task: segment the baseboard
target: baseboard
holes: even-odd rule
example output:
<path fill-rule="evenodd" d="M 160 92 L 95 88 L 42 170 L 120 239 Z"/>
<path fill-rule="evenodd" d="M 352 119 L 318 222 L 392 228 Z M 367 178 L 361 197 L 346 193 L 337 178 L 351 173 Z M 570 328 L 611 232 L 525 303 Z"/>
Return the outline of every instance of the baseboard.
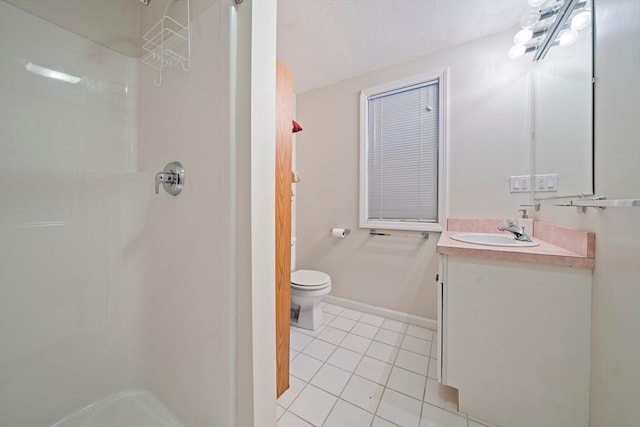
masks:
<path fill-rule="evenodd" d="M 326 295 L 322 300 L 324 302 L 360 311 L 371 314 L 385 317 L 394 320 L 437 331 L 437 321 L 435 320 L 402 312 L 355 301 L 330 295 Z"/>

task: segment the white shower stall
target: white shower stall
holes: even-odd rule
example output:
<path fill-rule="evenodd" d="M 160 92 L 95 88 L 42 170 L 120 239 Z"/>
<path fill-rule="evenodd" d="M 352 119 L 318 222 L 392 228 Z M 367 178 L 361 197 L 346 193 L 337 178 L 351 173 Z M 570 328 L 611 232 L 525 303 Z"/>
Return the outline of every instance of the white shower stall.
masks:
<path fill-rule="evenodd" d="M 160 426 L 233 426 L 236 422 L 236 396 L 241 392 L 256 393 L 253 376 L 236 379 L 244 364 L 252 364 L 252 352 L 238 362 L 236 354 L 259 331 L 235 318 L 248 309 L 269 333 L 270 304 L 255 312 L 250 300 L 258 279 L 237 276 L 240 268 L 270 280 L 269 267 L 252 264 L 251 251 L 261 244 L 268 248 L 270 234 L 251 240 L 244 231 L 271 219 L 236 215 L 242 199 L 258 208 L 270 208 L 269 203 L 253 199 L 257 184 L 248 179 L 270 171 L 256 169 L 238 153 L 253 153 L 255 140 L 239 138 L 255 126 L 250 117 L 250 75 L 238 65 L 251 60 L 251 53 L 237 48 L 252 37 L 251 0 L 239 5 L 233 0 L 191 0 L 191 42 L 188 72 L 181 66 L 165 68 L 159 88 L 159 71 L 142 63 L 142 34 L 167 11 L 185 7 L 186 0 L 155 0 L 147 7 L 137 0 L 54 0 L 0 0 L 0 425 L 19 427 L 113 425 Z M 180 161 L 185 169 L 185 187 L 178 196 L 154 191 L 154 178 L 170 161 Z"/>

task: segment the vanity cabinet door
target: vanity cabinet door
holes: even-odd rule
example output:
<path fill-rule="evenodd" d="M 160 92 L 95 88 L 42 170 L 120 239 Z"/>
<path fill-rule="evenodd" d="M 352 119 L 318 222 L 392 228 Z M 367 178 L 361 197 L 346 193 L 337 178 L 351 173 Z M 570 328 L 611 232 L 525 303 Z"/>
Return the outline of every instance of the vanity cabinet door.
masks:
<path fill-rule="evenodd" d="M 496 425 L 515 427 L 543 426 L 588 427 L 590 358 L 590 313 L 591 269 L 450 256 L 446 256 L 443 265 L 444 272 L 442 292 L 443 354 L 443 379 L 446 384 L 459 390 L 459 410 Z"/>

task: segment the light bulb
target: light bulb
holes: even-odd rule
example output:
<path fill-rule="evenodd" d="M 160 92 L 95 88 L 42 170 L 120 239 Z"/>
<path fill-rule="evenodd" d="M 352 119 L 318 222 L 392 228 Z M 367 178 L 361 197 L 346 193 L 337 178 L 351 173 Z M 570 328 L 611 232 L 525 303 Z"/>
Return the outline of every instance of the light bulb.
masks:
<path fill-rule="evenodd" d="M 580 30 L 586 28 L 591 22 L 591 13 L 587 11 L 582 11 L 573 17 L 571 21 L 571 30 Z"/>
<path fill-rule="evenodd" d="M 514 43 L 517 45 L 523 45 L 527 43 L 531 38 L 534 32 L 530 29 L 523 29 L 516 33 L 514 37 Z"/>
<path fill-rule="evenodd" d="M 543 4 L 546 0 L 528 0 L 528 3 L 530 7 L 536 8 Z"/>
<path fill-rule="evenodd" d="M 523 45 L 515 45 L 509 50 L 508 55 L 511 59 L 515 59 L 521 56 L 525 53 L 526 49 L 527 48 Z"/>
<path fill-rule="evenodd" d="M 577 31 L 573 30 L 568 30 L 561 33 L 560 34 L 558 39 L 560 47 L 561 46 L 568 46 L 574 43 L 577 39 L 578 35 Z"/>
<path fill-rule="evenodd" d="M 529 29 L 533 27 L 540 19 L 541 15 L 538 11 L 534 10 L 530 10 L 521 18 L 520 23 L 523 29 Z"/>

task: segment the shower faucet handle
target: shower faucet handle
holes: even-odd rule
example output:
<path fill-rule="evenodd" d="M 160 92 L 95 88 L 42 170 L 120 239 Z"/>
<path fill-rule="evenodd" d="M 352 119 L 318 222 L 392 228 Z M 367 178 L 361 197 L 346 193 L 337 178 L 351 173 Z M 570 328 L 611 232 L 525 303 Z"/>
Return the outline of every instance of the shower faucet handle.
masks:
<path fill-rule="evenodd" d="M 155 177 L 155 193 L 159 195 L 159 190 L 160 184 L 173 184 L 175 180 L 176 179 L 174 174 L 170 173 L 162 172 L 158 172 Z"/>
<path fill-rule="evenodd" d="M 155 176 L 155 193 L 159 195 L 159 189 L 161 184 L 167 193 L 176 196 L 181 192 L 184 186 L 185 176 L 185 172 L 181 163 L 176 161 L 177 162 L 171 162 L 167 164 L 162 172 L 158 172 Z"/>

